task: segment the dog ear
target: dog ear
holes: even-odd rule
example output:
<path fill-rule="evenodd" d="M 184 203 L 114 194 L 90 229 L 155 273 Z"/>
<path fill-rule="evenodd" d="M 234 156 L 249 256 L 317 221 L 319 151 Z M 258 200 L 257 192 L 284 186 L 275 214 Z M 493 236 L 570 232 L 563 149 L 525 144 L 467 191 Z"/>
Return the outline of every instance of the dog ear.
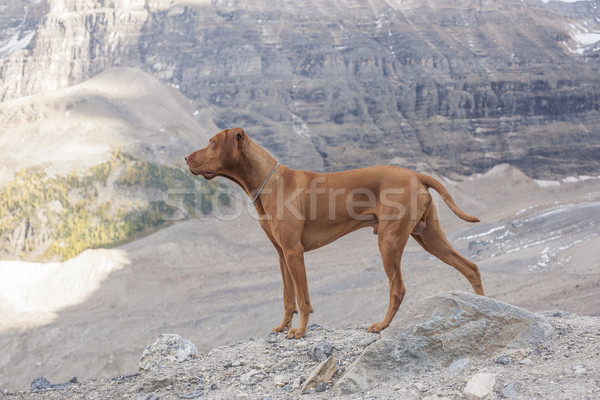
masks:
<path fill-rule="evenodd" d="M 231 158 L 235 161 L 239 161 L 239 147 L 244 140 L 247 136 L 243 129 L 239 128 L 234 128 L 227 131 L 226 148 Z"/>
<path fill-rule="evenodd" d="M 234 134 L 235 138 L 238 142 L 238 143 L 246 139 L 247 136 L 245 132 L 242 128 L 233 128 L 232 130 Z"/>

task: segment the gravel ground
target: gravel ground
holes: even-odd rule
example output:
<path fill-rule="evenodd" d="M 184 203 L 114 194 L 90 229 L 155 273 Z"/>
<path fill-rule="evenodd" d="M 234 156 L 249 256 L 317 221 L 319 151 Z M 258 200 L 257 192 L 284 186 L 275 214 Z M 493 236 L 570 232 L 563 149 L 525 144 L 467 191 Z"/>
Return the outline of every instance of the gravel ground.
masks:
<path fill-rule="evenodd" d="M 365 348 L 378 339 L 379 335 L 366 332 L 364 327 L 353 329 L 331 329 L 312 324 L 304 339 L 288 340 L 281 334 L 270 334 L 266 337 L 252 338 L 234 345 L 218 347 L 205 354 L 193 354 L 181 363 L 170 364 L 156 371 L 77 383 L 55 384 L 48 388 L 0 394 L 1 400 L 45 399 L 127 399 L 142 400 L 175 399 L 336 399 L 333 386 L 346 369 L 357 359 Z M 585 317 L 559 311 L 544 313 L 556 331 L 552 338 L 537 348 L 513 350 L 451 370 L 413 371 L 400 381 L 373 387 L 370 391 L 342 397 L 361 399 L 456 399 L 469 398 L 464 392 L 468 380 L 477 373 L 495 374 L 493 398 L 530 399 L 600 399 L 600 317 Z M 337 369 L 331 382 L 319 384 L 302 395 L 303 384 L 319 364 L 330 356 L 335 358 Z M 50 382 L 38 379 L 34 383 L 43 387 Z"/>

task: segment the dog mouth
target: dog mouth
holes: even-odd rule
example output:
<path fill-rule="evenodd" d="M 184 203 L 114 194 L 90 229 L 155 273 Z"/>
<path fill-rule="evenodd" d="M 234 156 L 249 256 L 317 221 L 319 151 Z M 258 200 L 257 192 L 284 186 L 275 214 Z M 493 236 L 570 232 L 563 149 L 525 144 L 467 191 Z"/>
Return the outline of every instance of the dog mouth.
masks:
<path fill-rule="evenodd" d="M 214 171 L 206 170 L 208 171 L 201 171 L 195 175 L 201 175 L 206 179 L 211 179 L 215 175 Z"/>
<path fill-rule="evenodd" d="M 204 177 L 206 179 L 210 179 L 217 175 L 216 174 L 214 170 L 201 170 L 196 168 L 190 167 L 189 166 L 189 170 L 194 176 L 198 176 L 200 175 Z"/>

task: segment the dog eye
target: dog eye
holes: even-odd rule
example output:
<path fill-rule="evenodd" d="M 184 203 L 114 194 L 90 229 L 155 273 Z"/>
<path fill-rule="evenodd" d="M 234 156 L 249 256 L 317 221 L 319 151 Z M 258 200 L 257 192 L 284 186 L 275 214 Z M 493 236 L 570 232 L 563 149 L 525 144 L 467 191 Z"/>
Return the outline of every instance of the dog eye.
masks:
<path fill-rule="evenodd" d="M 209 143 L 209 144 L 211 147 L 215 147 L 216 145 L 216 141 L 215 143 L 212 139 Z"/>

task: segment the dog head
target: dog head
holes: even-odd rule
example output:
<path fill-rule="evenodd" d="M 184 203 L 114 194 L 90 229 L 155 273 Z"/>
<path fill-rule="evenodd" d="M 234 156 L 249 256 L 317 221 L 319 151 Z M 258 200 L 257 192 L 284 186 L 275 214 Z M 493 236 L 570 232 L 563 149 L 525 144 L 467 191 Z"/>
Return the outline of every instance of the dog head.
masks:
<path fill-rule="evenodd" d="M 218 133 L 211 138 L 207 147 L 196 151 L 185 157 L 185 160 L 192 174 L 196 175 L 200 175 L 209 180 L 219 175 L 223 175 L 229 170 L 234 167 L 239 160 L 242 143 L 247 139 L 246 133 L 240 128 L 233 128 L 224 130 Z"/>

